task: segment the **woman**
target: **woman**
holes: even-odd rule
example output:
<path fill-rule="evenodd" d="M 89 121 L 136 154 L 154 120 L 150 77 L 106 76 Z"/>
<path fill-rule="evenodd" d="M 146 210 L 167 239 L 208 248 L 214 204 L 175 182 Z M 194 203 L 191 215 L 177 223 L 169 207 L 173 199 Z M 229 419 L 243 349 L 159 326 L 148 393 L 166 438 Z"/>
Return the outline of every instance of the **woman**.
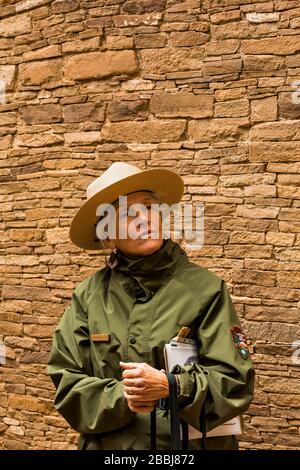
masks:
<path fill-rule="evenodd" d="M 87 278 L 76 287 L 70 304 L 65 311 L 55 331 L 48 370 L 56 388 L 55 407 L 75 430 L 80 432 L 78 449 L 150 449 L 150 414 L 159 399 L 169 397 L 169 387 L 164 368 L 163 348 L 184 326 L 190 329 L 189 337 L 198 341 L 200 362 L 176 367 L 171 372 L 177 376 L 178 398 L 181 418 L 199 430 L 200 411 L 204 412 L 207 431 L 242 413 L 248 408 L 253 396 L 254 373 L 245 338 L 224 281 L 206 269 L 189 261 L 184 250 L 170 238 L 163 239 L 161 217 L 151 233 L 151 206 L 158 201 L 171 205 L 180 201 L 183 191 L 183 180 L 175 173 L 166 169 L 140 170 L 132 165 L 115 162 L 87 188 L 87 200 L 76 214 L 71 224 L 70 238 L 78 246 L 85 249 L 112 249 L 111 256 L 105 267 Z M 138 238 L 132 236 L 129 228 L 135 217 L 126 213 L 119 217 L 121 209 L 119 203 L 121 195 L 126 195 L 129 209 L 140 203 L 146 205 L 148 213 L 142 213 L 139 222 L 143 229 Z M 113 220 L 118 220 L 114 236 L 104 238 L 99 226 L 99 206 L 113 202 L 116 209 Z M 171 449 L 169 416 L 156 407 L 157 449 Z M 207 437 L 207 449 L 238 449 L 235 436 Z M 190 448 L 200 448 L 200 440 L 190 442 Z"/>

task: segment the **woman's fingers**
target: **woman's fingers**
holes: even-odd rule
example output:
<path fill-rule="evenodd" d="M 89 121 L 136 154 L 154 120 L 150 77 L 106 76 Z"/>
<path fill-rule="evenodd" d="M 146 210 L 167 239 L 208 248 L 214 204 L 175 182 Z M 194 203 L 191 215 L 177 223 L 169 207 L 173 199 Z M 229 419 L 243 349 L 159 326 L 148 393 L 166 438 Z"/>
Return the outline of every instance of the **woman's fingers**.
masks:
<path fill-rule="evenodd" d="M 144 387 L 145 384 L 143 379 L 139 377 L 133 378 L 127 378 L 127 377 L 123 379 L 123 385 L 129 387 L 145 388 Z"/>
<path fill-rule="evenodd" d="M 147 402 L 139 402 L 128 400 L 127 403 L 130 410 L 135 412 L 138 413 L 149 413 L 155 408 L 156 402 L 157 401 Z"/>
<path fill-rule="evenodd" d="M 150 407 L 139 407 L 129 406 L 130 410 L 136 413 L 150 413 L 154 408 L 154 406 Z"/>
<path fill-rule="evenodd" d="M 122 374 L 123 378 L 136 378 L 141 376 L 141 370 L 137 368 L 132 369 L 124 370 Z"/>
<path fill-rule="evenodd" d="M 140 363 L 129 362 L 127 363 L 120 361 L 119 363 L 121 368 L 125 370 L 132 369 L 138 368 L 136 367 L 139 366 Z"/>
<path fill-rule="evenodd" d="M 139 394 L 130 390 L 124 388 L 124 395 L 126 399 L 127 400 L 131 400 L 129 401 L 136 400 L 141 400 L 142 397 L 143 399 L 142 395 Z"/>

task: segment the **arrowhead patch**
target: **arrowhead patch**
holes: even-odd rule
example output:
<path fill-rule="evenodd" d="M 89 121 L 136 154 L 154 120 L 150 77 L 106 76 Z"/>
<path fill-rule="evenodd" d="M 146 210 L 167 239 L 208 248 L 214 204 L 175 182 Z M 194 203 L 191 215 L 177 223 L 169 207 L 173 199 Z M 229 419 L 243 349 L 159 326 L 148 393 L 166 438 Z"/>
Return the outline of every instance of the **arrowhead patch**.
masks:
<path fill-rule="evenodd" d="M 243 359 L 247 359 L 249 355 L 249 351 L 246 338 L 244 334 L 239 326 L 236 326 L 232 327 L 230 331 L 231 331 L 233 341 L 236 348 L 242 357 Z"/>

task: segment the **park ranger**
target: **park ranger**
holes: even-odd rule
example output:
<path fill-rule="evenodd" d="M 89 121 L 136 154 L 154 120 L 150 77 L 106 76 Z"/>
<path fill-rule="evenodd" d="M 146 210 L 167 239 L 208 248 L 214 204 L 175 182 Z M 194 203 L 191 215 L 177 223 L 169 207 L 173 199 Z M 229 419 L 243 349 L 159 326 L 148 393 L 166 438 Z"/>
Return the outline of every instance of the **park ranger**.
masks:
<path fill-rule="evenodd" d="M 206 431 L 210 430 L 247 410 L 253 398 L 254 372 L 246 340 L 224 280 L 208 270 L 190 261 L 180 244 L 162 235 L 161 218 L 153 231 L 150 207 L 158 202 L 170 205 L 180 201 L 183 193 L 183 179 L 176 173 L 166 169 L 141 170 L 135 166 L 116 161 L 87 187 L 87 199 L 75 215 L 70 228 L 70 238 L 77 246 L 87 250 L 110 250 L 110 256 L 104 267 L 82 281 L 74 290 L 71 301 L 55 329 L 48 367 L 48 371 L 56 389 L 54 406 L 71 426 L 80 433 L 78 449 L 124 450 L 150 449 L 150 414 L 160 399 L 169 397 L 169 384 L 165 371 L 163 348 L 184 326 L 189 329 L 189 338 L 196 339 L 199 350 L 199 362 L 175 367 L 171 372 L 176 376 L 178 388 L 178 400 L 181 418 L 199 430 L 199 414 L 205 415 Z M 126 196 L 129 209 L 140 203 L 146 207 L 148 219 L 140 212 L 139 224 L 146 228 L 138 238 L 132 237 L 129 227 L 136 219 L 128 212 L 120 218 L 120 196 Z M 169 414 L 156 406 L 157 449 L 171 449 Z M 106 220 L 117 222 L 115 233 L 104 237 L 99 224 L 104 218 L 97 209 L 102 205 L 114 203 L 115 216 Z M 238 449 L 236 436 L 207 437 L 206 449 Z M 200 440 L 191 440 L 189 448 L 200 449 Z M 127 237 L 121 237 L 125 230 Z"/>

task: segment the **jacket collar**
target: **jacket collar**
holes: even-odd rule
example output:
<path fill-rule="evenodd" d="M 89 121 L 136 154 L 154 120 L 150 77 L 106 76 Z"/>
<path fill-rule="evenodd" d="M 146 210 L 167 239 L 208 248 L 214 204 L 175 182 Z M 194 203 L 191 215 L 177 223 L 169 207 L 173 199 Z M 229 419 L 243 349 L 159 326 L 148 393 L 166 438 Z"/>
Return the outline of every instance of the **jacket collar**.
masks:
<path fill-rule="evenodd" d="M 189 261 L 185 252 L 179 244 L 170 239 L 165 239 L 160 249 L 150 255 L 134 259 L 126 257 L 118 248 L 115 253 L 112 254 L 107 264 L 117 273 L 121 273 L 131 279 L 136 286 L 143 290 L 147 297 L 151 297 L 152 292 L 158 289 L 167 278 L 171 277 L 177 267 L 177 265 L 184 261 Z"/>

